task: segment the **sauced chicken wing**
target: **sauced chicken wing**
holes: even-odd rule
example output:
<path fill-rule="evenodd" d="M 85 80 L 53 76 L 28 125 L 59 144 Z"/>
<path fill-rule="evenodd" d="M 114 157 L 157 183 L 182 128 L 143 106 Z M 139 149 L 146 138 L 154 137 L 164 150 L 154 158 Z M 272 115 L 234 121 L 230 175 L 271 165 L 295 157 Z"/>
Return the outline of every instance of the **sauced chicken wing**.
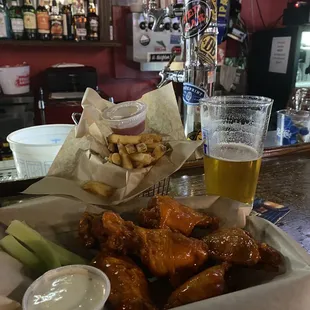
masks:
<path fill-rule="evenodd" d="M 103 242 L 105 238 L 101 219 L 102 218 L 102 214 L 94 215 L 96 214 L 91 214 L 87 212 L 85 212 L 80 220 L 79 224 L 78 233 L 79 231 L 79 236 L 83 243 L 86 247 L 90 248 L 94 246 L 99 242 Z"/>
<path fill-rule="evenodd" d="M 180 306 L 194 302 L 202 300 L 221 295 L 224 293 L 226 286 L 224 276 L 229 267 L 228 263 L 224 263 L 221 265 L 215 266 L 205 270 L 197 275 L 193 277 L 178 288 L 171 294 L 165 307 L 165 309 L 168 309 Z"/>
<path fill-rule="evenodd" d="M 208 257 L 206 244 L 203 241 L 186 237 L 180 233 L 174 232 L 168 229 L 147 229 L 136 226 L 131 222 L 126 222 L 118 215 L 112 212 L 105 212 L 102 217 L 102 221 L 105 233 L 108 236 L 105 244 L 107 248 L 124 253 L 131 253 L 137 255 L 141 260 L 143 264 L 147 266 L 150 271 L 154 276 L 161 277 L 167 276 L 172 277 L 178 272 L 186 269 L 187 275 L 190 270 L 192 275 L 204 264 Z"/>
<path fill-rule="evenodd" d="M 277 250 L 265 243 L 258 243 L 259 251 L 261 259 L 260 258 L 259 264 L 264 266 L 264 269 L 278 270 L 280 266 L 284 263 L 283 257 L 280 252 L 277 251 Z"/>
<path fill-rule="evenodd" d="M 183 205 L 169 196 L 156 196 L 151 199 L 147 208 L 141 209 L 140 214 L 140 223 L 143 227 L 150 228 L 169 228 L 174 231 L 178 231 L 187 236 L 189 236 L 192 232 L 195 227 L 211 228 L 213 230 L 217 229 L 219 225 L 219 219 L 196 211 L 189 207 Z"/>
<path fill-rule="evenodd" d="M 218 230 L 207 236 L 202 239 L 207 243 L 210 257 L 217 260 L 226 261 L 232 263 L 249 266 L 257 264 L 260 258 L 259 248 L 255 240 L 248 235 L 244 230 L 237 228 L 224 228 Z"/>
<path fill-rule="evenodd" d="M 108 277 L 111 283 L 111 292 L 108 301 L 113 310 L 155 310 L 156 308 L 152 303 L 149 292 L 148 283 L 145 276 L 142 271 L 132 260 L 127 257 L 100 252 L 94 260 L 93 265 L 104 272 Z"/>

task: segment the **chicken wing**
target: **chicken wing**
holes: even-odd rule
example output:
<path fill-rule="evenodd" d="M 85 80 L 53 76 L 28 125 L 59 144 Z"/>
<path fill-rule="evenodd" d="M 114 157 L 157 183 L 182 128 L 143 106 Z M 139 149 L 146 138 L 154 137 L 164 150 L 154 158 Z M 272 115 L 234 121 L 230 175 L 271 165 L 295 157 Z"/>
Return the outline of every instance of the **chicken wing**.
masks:
<path fill-rule="evenodd" d="M 95 215 L 87 212 L 85 212 L 80 220 L 79 225 L 78 231 L 80 239 L 82 240 L 82 242 L 86 247 L 91 248 L 95 246 L 98 243 L 104 242 L 105 238 L 101 218 L 102 218 L 102 214 Z"/>
<path fill-rule="evenodd" d="M 143 264 L 147 266 L 150 271 L 154 276 L 161 277 L 167 276 L 172 277 L 178 272 L 185 270 L 187 274 L 191 271 L 190 277 L 204 264 L 208 257 L 208 250 L 206 245 L 203 241 L 186 237 L 180 233 L 171 231 L 170 229 L 147 229 L 136 226 L 131 222 L 125 221 L 118 215 L 112 212 L 105 212 L 102 217 L 102 221 L 105 233 L 107 236 L 106 247 L 111 250 L 115 250 L 124 253 L 129 253 L 137 255 L 141 260 Z"/>
<path fill-rule="evenodd" d="M 187 236 L 190 235 L 195 227 L 210 228 L 213 230 L 217 229 L 219 225 L 219 219 L 196 211 L 189 207 L 183 205 L 169 196 L 156 196 L 151 199 L 147 208 L 140 209 L 140 223 L 143 227 L 150 228 L 169 228 L 174 231 L 178 231 Z"/>
<path fill-rule="evenodd" d="M 211 258 L 232 263 L 249 266 L 257 264 L 261 257 L 260 256 L 259 248 L 255 240 L 248 235 L 244 230 L 237 228 L 224 228 L 218 230 L 207 236 L 203 238 L 203 242 L 204 240 L 208 246 L 209 250 L 209 254 Z"/>
<path fill-rule="evenodd" d="M 224 293 L 226 286 L 224 276 L 229 267 L 229 266 L 226 262 L 221 265 L 215 266 L 205 270 L 197 275 L 193 277 L 178 288 L 172 293 L 168 300 L 167 304 L 165 305 L 165 309 L 168 309 L 188 304 L 194 302 L 202 300 L 221 295 Z"/>
<path fill-rule="evenodd" d="M 284 262 L 282 254 L 272 247 L 265 243 L 257 243 L 259 248 L 259 251 L 261 259 L 260 258 L 259 264 L 266 270 L 271 270 L 275 271 L 279 270 L 279 268 Z"/>
<path fill-rule="evenodd" d="M 111 283 L 111 292 L 109 296 L 108 301 L 113 310 L 154 310 L 156 309 L 151 300 L 148 287 L 148 283 L 145 276 L 142 271 L 132 260 L 127 257 L 101 252 L 97 256 L 93 262 L 93 265 L 104 272 L 108 277 Z"/>

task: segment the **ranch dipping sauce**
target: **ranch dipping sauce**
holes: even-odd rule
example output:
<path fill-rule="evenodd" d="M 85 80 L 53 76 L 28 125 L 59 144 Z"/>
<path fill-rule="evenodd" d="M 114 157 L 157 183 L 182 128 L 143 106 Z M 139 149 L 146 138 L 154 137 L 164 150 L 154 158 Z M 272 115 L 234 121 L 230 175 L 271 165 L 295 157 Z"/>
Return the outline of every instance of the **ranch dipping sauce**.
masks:
<path fill-rule="evenodd" d="M 110 293 L 110 283 L 106 275 L 100 270 L 91 266 L 77 265 L 72 265 L 59 268 L 49 271 L 35 281 L 28 289 L 24 296 L 22 305 L 24 310 L 102 310 L 107 299 Z"/>

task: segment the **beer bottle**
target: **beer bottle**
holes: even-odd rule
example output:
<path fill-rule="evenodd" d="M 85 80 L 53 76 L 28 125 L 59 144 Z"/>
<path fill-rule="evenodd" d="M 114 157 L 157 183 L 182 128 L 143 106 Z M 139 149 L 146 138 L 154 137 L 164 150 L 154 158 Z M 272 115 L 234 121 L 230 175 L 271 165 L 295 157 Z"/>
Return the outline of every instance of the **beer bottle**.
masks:
<path fill-rule="evenodd" d="M 82 41 L 87 39 L 87 31 L 86 27 L 87 19 L 85 15 L 85 13 L 83 3 L 80 3 L 79 2 L 77 11 L 73 18 L 74 20 L 74 32 L 75 30 L 74 36 L 76 41 Z"/>
<path fill-rule="evenodd" d="M 44 0 L 40 0 L 39 7 L 38 5 L 37 12 L 37 18 L 38 34 L 38 38 L 41 40 L 50 40 L 50 27 L 48 10 L 46 8 L 44 4 Z"/>
<path fill-rule="evenodd" d="M 25 38 L 29 40 L 36 40 L 37 36 L 37 30 L 36 15 L 36 11 L 33 6 L 31 0 L 25 0 L 22 8 L 24 23 L 25 34 Z"/>
<path fill-rule="evenodd" d="M 99 18 L 97 14 L 96 13 L 96 8 L 94 2 L 94 0 L 89 0 L 88 12 L 87 17 L 87 32 L 88 40 L 94 41 L 98 41 L 99 39 Z"/>
<path fill-rule="evenodd" d="M 21 7 L 17 5 L 17 1 L 12 0 L 11 6 L 9 10 L 9 15 L 11 23 L 12 33 L 13 39 L 19 40 L 17 39 L 23 39 L 24 31 L 24 24 Z"/>
<path fill-rule="evenodd" d="M 10 22 L 9 20 L 8 11 L 5 2 L 2 0 L 0 0 L 0 39 L 9 39 L 11 36 Z"/>
<path fill-rule="evenodd" d="M 65 0 L 62 8 L 63 24 L 63 38 L 66 40 L 72 40 L 74 39 L 73 32 L 72 24 L 73 24 L 71 7 L 68 2 L 68 0 Z"/>
<path fill-rule="evenodd" d="M 61 40 L 63 37 L 63 20 L 62 15 L 59 14 L 59 8 L 57 4 L 56 0 L 53 0 L 52 5 L 52 12 L 50 16 L 50 22 L 51 36 L 52 40 Z"/>

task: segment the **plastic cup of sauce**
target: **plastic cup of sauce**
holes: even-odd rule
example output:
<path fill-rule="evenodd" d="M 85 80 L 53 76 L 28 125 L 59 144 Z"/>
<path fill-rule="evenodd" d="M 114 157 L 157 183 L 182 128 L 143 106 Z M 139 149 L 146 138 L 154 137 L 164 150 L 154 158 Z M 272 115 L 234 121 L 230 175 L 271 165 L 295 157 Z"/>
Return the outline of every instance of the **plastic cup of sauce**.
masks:
<path fill-rule="evenodd" d="M 22 310 L 41 310 L 45 309 L 56 310 L 71 310 L 75 309 L 84 310 L 102 310 L 107 300 L 110 293 L 110 282 L 107 276 L 100 270 L 92 266 L 80 265 L 71 265 L 69 266 L 61 267 L 47 272 L 37 279 L 27 290 L 23 298 L 22 305 Z"/>
<path fill-rule="evenodd" d="M 137 135 L 143 132 L 145 128 L 145 124 L 146 114 L 147 108 L 145 104 L 139 102 L 133 101 L 116 104 L 112 107 L 108 108 L 104 110 L 102 115 L 105 122 L 111 129 L 115 134 L 128 135 Z"/>

